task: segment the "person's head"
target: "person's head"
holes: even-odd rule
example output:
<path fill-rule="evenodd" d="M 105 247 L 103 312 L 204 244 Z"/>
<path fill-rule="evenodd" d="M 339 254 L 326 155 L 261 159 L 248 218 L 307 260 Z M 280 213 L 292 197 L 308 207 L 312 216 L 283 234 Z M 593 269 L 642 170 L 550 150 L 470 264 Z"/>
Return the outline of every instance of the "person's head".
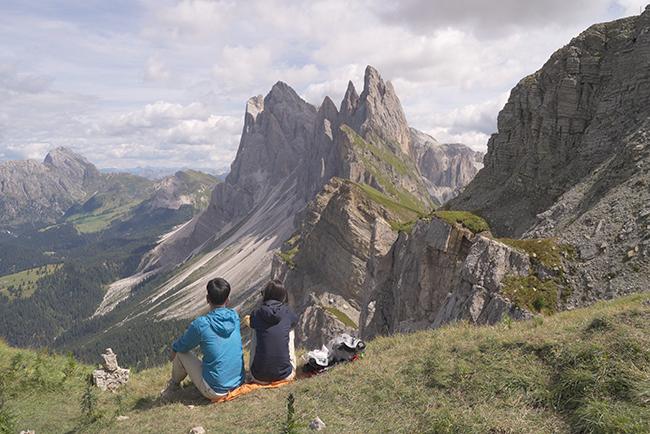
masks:
<path fill-rule="evenodd" d="M 207 285 L 207 293 L 206 298 L 208 303 L 213 306 L 223 306 L 228 299 L 231 289 L 230 285 L 225 279 L 221 278 L 216 278 L 209 281 Z"/>
<path fill-rule="evenodd" d="M 273 280 L 268 282 L 262 291 L 263 301 L 275 300 L 283 303 L 287 302 L 288 296 L 287 291 L 279 280 Z"/>

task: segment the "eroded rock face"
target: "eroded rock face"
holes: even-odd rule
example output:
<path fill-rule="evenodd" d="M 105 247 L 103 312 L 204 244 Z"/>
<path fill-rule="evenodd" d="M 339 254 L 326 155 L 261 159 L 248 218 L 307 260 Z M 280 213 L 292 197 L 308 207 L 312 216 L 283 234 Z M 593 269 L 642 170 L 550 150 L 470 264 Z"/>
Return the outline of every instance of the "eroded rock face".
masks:
<path fill-rule="evenodd" d="M 461 195 L 449 204 L 449 208 L 471 210 L 486 218 L 497 235 L 520 236 L 536 222 L 536 215 L 548 209 L 566 192 L 584 180 L 592 177 L 597 168 L 626 148 L 629 136 L 643 129 L 650 112 L 650 10 L 646 9 L 643 15 L 592 26 L 555 53 L 539 71 L 521 80 L 511 92 L 510 98 L 498 117 L 498 132 L 490 138 L 484 167 Z"/>
<path fill-rule="evenodd" d="M 372 200 L 362 188 L 350 181 L 333 178 L 318 196 L 297 218 L 299 229 L 295 236 L 295 244 L 286 249 L 296 251 L 289 264 L 278 264 L 286 269 L 281 273 L 276 271 L 275 275 L 284 275 L 284 282 L 291 296 L 291 301 L 300 317 L 297 341 L 310 347 L 319 346 L 341 332 L 354 332 L 358 326 L 361 306 L 365 298 L 365 279 L 367 263 L 370 256 L 386 254 L 398 234 L 391 229 L 389 222 L 398 220 L 404 216 Z"/>
<path fill-rule="evenodd" d="M 88 193 L 100 182 L 100 175 L 97 169 L 83 157 L 65 148 L 58 148 L 53 150 L 47 155 L 42 163 L 33 160 L 19 161 L 8 161 L 0 163 L 0 225 L 16 225 L 24 223 L 51 223 L 62 216 L 71 205 L 85 198 Z"/>
<path fill-rule="evenodd" d="M 208 208 L 185 227 L 156 248 L 146 257 L 141 266 L 144 271 L 176 265 L 184 260 L 194 251 L 243 219 L 270 198 L 276 189 L 294 190 L 299 165 L 311 137 L 316 110 L 313 106 L 303 100 L 285 83 L 277 82 L 266 97 L 258 96 L 251 98 L 246 105 L 245 120 L 237 156 L 225 181 L 214 188 Z M 299 200 L 295 200 L 297 206 L 301 205 Z"/>
<path fill-rule="evenodd" d="M 413 128 L 410 128 L 411 144 L 411 152 L 423 177 L 428 181 L 427 187 L 430 193 L 438 202 L 442 204 L 457 196 L 460 192 L 474 177 L 483 166 L 483 153 L 475 151 L 462 144 L 440 144 L 432 137 Z"/>
<path fill-rule="evenodd" d="M 482 235 L 475 235 L 465 229 L 452 225 L 433 217 L 430 222 L 419 221 L 410 234 L 402 233 L 389 252 L 377 261 L 371 277 L 376 283 L 374 299 L 368 300 L 363 309 L 375 308 L 369 324 L 362 324 L 362 333 L 364 337 L 436 327 L 453 321 L 464 320 L 479 324 L 498 322 L 506 313 L 515 318 L 529 317 L 530 313 L 516 307 L 499 293 L 505 275 L 524 276 L 530 273 L 530 261 L 527 255 Z"/>
<path fill-rule="evenodd" d="M 451 209 L 473 210 L 487 219 L 496 234 L 531 238 L 552 237 L 575 246 L 578 261 L 566 271 L 574 291 L 567 301 L 567 307 L 575 307 L 633 292 L 647 290 L 650 277 L 650 223 L 647 210 L 650 198 L 650 41 L 650 7 L 642 15 L 592 26 L 555 53 L 539 71 L 523 79 L 513 90 L 498 119 L 498 133 L 490 138 L 484 167 L 462 194 L 447 205 Z"/>

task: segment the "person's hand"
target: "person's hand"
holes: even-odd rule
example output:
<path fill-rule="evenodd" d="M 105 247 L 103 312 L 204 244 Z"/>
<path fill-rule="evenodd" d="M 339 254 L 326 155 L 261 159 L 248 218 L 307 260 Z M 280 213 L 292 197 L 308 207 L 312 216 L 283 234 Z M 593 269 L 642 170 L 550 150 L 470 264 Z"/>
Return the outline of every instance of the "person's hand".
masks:
<path fill-rule="evenodd" d="M 176 352 L 172 349 L 171 348 L 169 360 L 172 361 L 174 360 L 176 356 Z"/>
<path fill-rule="evenodd" d="M 243 324 L 248 327 L 250 327 L 250 315 L 245 315 L 243 319 Z"/>

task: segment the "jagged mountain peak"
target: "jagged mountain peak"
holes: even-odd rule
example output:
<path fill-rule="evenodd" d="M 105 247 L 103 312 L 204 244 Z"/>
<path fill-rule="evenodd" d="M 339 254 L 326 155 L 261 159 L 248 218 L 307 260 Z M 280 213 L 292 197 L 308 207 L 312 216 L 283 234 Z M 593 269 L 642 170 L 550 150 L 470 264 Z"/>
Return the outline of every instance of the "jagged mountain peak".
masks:
<path fill-rule="evenodd" d="M 338 110 L 336 106 L 330 97 L 326 96 L 320 106 L 318 112 L 321 117 L 330 119 L 336 117 L 338 114 Z"/>
<path fill-rule="evenodd" d="M 399 100 L 390 81 L 384 81 L 376 68 L 367 65 L 364 76 L 364 88 L 360 96 L 356 97 L 356 91 L 350 82 L 341 106 L 342 121 L 366 138 L 371 135 L 381 139 L 406 154 L 410 153 L 410 137 L 408 124 Z"/>
<path fill-rule="evenodd" d="M 362 94 L 362 99 L 365 92 L 368 94 L 372 93 L 376 93 L 382 95 L 386 92 L 387 88 L 387 84 L 382 78 L 378 70 L 370 65 L 367 65 L 364 74 L 364 88 Z"/>
<path fill-rule="evenodd" d="M 84 157 L 65 147 L 57 147 L 49 152 L 44 159 L 43 164 L 48 167 L 59 171 L 67 176 L 72 180 L 79 180 L 85 184 L 99 179 L 101 175 L 95 165 L 90 162 Z"/>
<path fill-rule="evenodd" d="M 56 148 L 49 151 L 45 158 L 44 157 L 43 163 L 49 165 L 56 165 L 61 162 L 73 160 L 85 163 L 86 164 L 91 164 L 86 158 L 70 149 L 62 146 Z"/>
<path fill-rule="evenodd" d="M 268 94 L 265 98 L 265 106 L 271 106 L 275 104 L 286 103 L 294 105 L 304 105 L 308 103 L 301 98 L 295 91 L 293 88 L 284 82 L 278 81 L 273 86 Z"/>
<path fill-rule="evenodd" d="M 349 81 L 347 88 L 340 106 L 340 111 L 343 117 L 350 118 L 356 110 L 358 106 L 359 100 L 359 96 L 354 85 L 352 81 Z"/>

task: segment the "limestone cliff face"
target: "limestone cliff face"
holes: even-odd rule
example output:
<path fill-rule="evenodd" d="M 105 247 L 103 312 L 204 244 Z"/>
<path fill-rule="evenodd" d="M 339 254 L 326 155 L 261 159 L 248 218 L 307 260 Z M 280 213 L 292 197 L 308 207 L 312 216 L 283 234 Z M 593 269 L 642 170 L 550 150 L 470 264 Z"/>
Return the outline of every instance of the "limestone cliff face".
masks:
<path fill-rule="evenodd" d="M 387 241 L 382 245 L 380 239 L 393 239 L 400 225 L 427 213 L 436 202 L 432 193 L 435 182 L 447 183 L 443 176 L 433 182 L 422 175 L 449 171 L 446 161 L 436 165 L 435 155 L 447 155 L 445 150 L 427 153 L 434 141 L 412 143 L 412 134 L 392 85 L 382 79 L 375 69 L 369 66 L 365 71 L 364 88 L 360 96 L 351 83 L 339 108 L 327 97 L 318 109 L 305 102 L 286 84 L 278 82 L 266 97 L 257 96 L 248 100 L 240 146 L 229 176 L 214 189 L 209 206 L 203 213 L 165 237 L 142 261 L 138 274 L 111 285 L 105 299 L 109 307 L 128 296 L 129 288 L 152 275 L 168 272 L 170 277 L 155 289 L 146 303 L 148 310 L 159 309 L 158 314 L 165 317 L 191 316 L 203 305 L 205 282 L 219 275 L 236 283 L 231 298 L 232 304 L 246 310 L 257 290 L 270 276 L 275 261 L 274 273 L 285 276 L 299 311 L 315 313 L 302 316 L 299 337 L 304 343 L 316 336 L 327 338 L 316 329 L 341 329 L 357 323 L 365 295 L 365 267 L 372 250 L 385 251 L 391 246 Z M 284 269 L 275 256 L 283 245 Z"/>
<path fill-rule="evenodd" d="M 184 261 L 189 255 L 205 246 L 210 241 L 215 242 L 220 234 L 226 232 L 261 206 L 268 206 L 268 201 L 271 196 L 285 192 L 293 195 L 299 165 L 311 136 L 316 109 L 302 99 L 285 83 L 277 82 L 266 97 L 257 96 L 250 99 L 246 105 L 245 120 L 237 156 L 225 181 L 214 188 L 209 205 L 205 211 L 158 246 L 143 262 L 143 271 L 176 265 Z M 295 206 L 290 203 L 288 213 Z"/>
<path fill-rule="evenodd" d="M 410 130 L 400 103 L 390 82 L 385 82 L 374 68 L 368 66 L 365 71 L 364 88 L 360 97 L 351 81 L 338 111 L 329 97 L 325 99 L 321 105 L 316 119 L 312 145 L 306 158 L 306 170 L 300 180 L 300 191 L 303 197 L 310 199 L 334 176 L 369 185 L 399 202 L 408 202 L 412 207 L 425 211 L 431 208 L 434 202 L 427 188 L 427 180 L 422 177 L 416 161 L 412 158 Z"/>
<path fill-rule="evenodd" d="M 460 192 L 474 177 L 483 166 L 483 153 L 475 151 L 462 144 L 441 144 L 432 137 L 413 128 L 410 128 L 411 142 L 411 152 L 423 177 L 428 181 L 427 187 L 432 197 L 442 204 L 457 196 Z"/>
<path fill-rule="evenodd" d="M 408 124 L 399 100 L 390 82 L 385 82 L 375 68 L 367 66 L 364 76 L 364 87 L 361 95 L 357 97 L 355 88 L 350 82 L 341 107 L 341 122 L 346 124 L 359 133 L 364 139 L 369 140 L 373 136 L 396 148 L 405 154 L 409 154 L 411 145 Z"/>
<path fill-rule="evenodd" d="M 183 206 L 191 206 L 197 210 L 202 210 L 208 208 L 211 192 L 218 181 L 213 176 L 192 170 L 177 171 L 173 176 L 168 176 L 158 181 L 153 185 L 152 190 L 151 197 L 144 202 L 141 206 L 147 210 L 153 210 L 162 208 L 177 210 Z"/>
<path fill-rule="evenodd" d="M 363 307 L 365 320 L 361 325 L 361 332 L 364 337 L 436 327 L 453 321 L 466 320 L 473 323 L 486 324 L 496 323 L 506 314 L 513 318 L 530 318 L 530 313 L 514 305 L 500 293 L 504 276 L 527 276 L 531 271 L 531 264 L 528 256 L 486 236 L 473 234 L 467 230 L 447 223 L 434 217 L 430 222 L 419 221 L 410 234 L 402 233 L 386 255 L 376 258 L 368 277 L 373 283 L 373 289 Z"/>
<path fill-rule="evenodd" d="M 498 132 L 490 138 L 484 167 L 461 195 L 449 204 L 449 208 L 472 210 L 488 219 L 493 229 L 499 234 L 519 236 L 534 224 L 537 215 L 552 206 L 560 196 L 584 179 L 590 177 L 599 166 L 625 148 L 626 138 L 638 132 L 650 114 L 650 67 L 650 10 L 646 9 L 643 15 L 592 26 L 555 53 L 540 70 L 520 81 L 512 91 L 508 101 L 498 117 Z"/>
<path fill-rule="evenodd" d="M 647 283 L 650 278 L 650 145 L 650 7 L 638 16 L 592 26 L 555 53 L 539 71 L 521 81 L 512 91 L 509 101 L 498 116 L 498 132 L 490 139 L 484 167 L 459 197 L 448 204 L 449 208 L 473 210 L 488 219 L 492 228 L 500 234 L 530 237 L 554 237 L 577 247 L 579 262 L 566 271 L 574 289 L 567 305 L 580 306 L 601 299 L 647 289 Z"/>
<path fill-rule="evenodd" d="M 34 160 L 18 161 L 9 161 L 0 163 L 0 225 L 17 225 L 25 223 L 38 224 L 45 224 L 52 223 L 62 216 L 70 206 L 86 197 L 94 189 L 98 187 L 101 178 L 97 169 L 83 157 L 65 148 L 58 148 L 48 153 L 42 164 Z"/>
<path fill-rule="evenodd" d="M 297 338 L 299 343 L 311 346 L 320 346 L 341 330 L 354 331 L 358 326 L 361 307 L 365 300 L 366 289 L 365 284 L 367 262 L 371 256 L 386 254 L 398 234 L 391 228 L 391 224 L 397 221 L 416 218 L 417 214 L 408 209 L 395 206 L 388 206 L 377 201 L 369 187 L 338 178 L 333 178 L 297 218 L 300 223 L 299 229 L 289 241 L 281 256 L 286 263 L 277 262 L 274 271 L 275 277 L 282 277 L 291 296 L 291 301 L 300 316 Z"/>

